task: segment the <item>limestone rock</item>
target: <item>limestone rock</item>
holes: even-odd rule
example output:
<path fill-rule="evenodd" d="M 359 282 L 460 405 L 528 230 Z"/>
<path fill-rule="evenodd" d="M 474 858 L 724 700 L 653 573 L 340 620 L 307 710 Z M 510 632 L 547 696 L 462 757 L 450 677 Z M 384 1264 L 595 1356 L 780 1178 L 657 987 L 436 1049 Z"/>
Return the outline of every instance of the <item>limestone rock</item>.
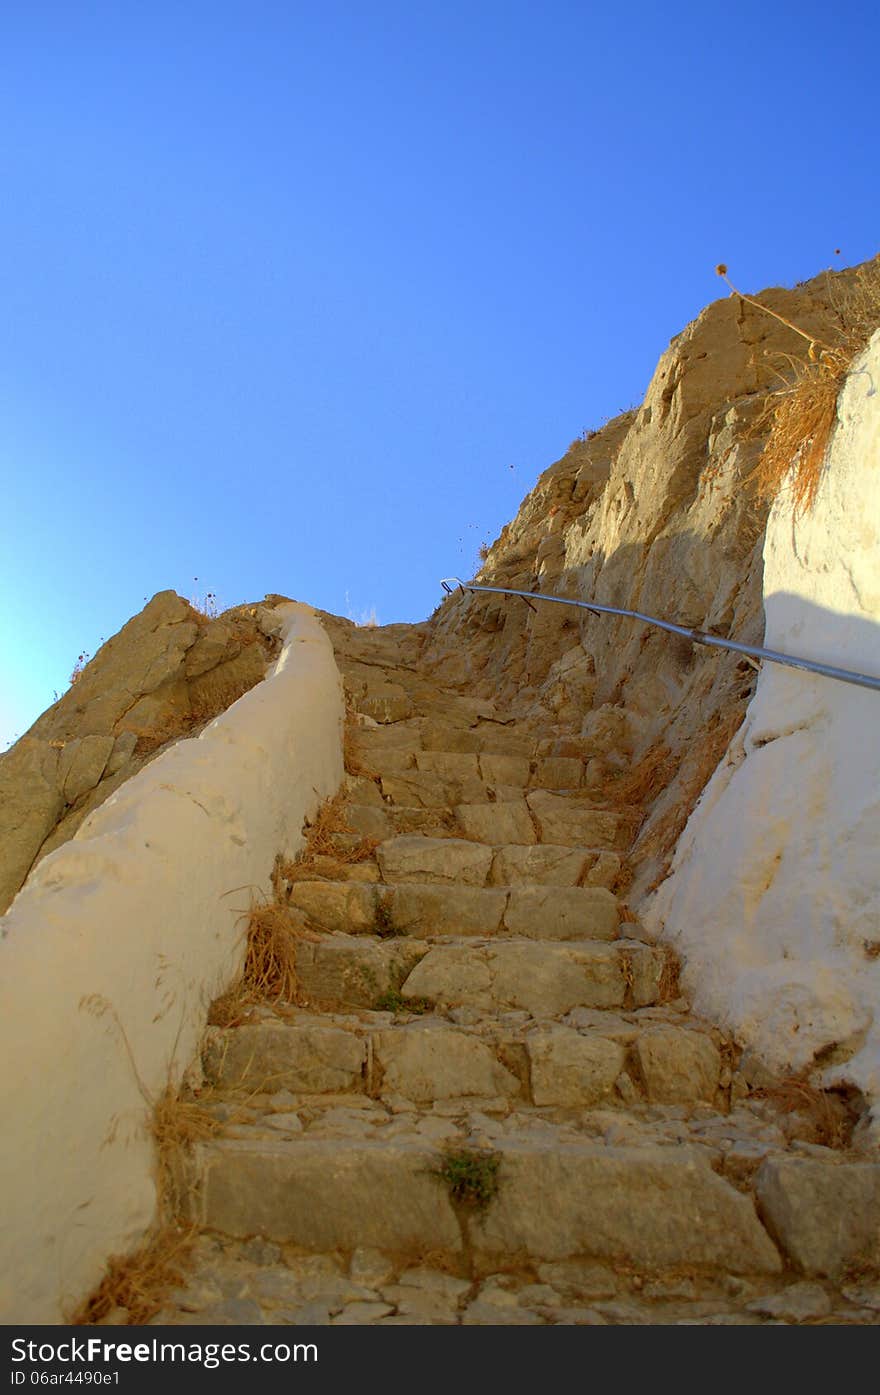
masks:
<path fill-rule="evenodd" d="M 437 1160 L 431 1150 L 406 1142 L 338 1142 L 304 1138 L 288 1143 L 228 1139 L 197 1148 L 192 1170 L 195 1189 L 190 1195 L 190 1214 L 196 1223 L 232 1236 L 262 1235 L 270 1239 L 318 1251 L 353 1250 L 361 1246 L 406 1252 L 459 1251 L 462 1235 L 442 1183 L 434 1175 Z"/>
<path fill-rule="evenodd" d="M 385 882 L 435 882 L 449 884 L 484 886 L 492 861 L 492 850 L 469 840 L 431 838 L 415 835 L 395 837 L 380 845 L 376 855 Z"/>
<path fill-rule="evenodd" d="M 617 1043 L 599 1036 L 585 1035 L 570 1028 L 557 1026 L 531 1031 L 527 1038 L 532 1096 L 535 1105 L 592 1106 L 612 1095 L 617 1077 L 623 1069 L 626 1056 L 625 1049 Z"/>
<path fill-rule="evenodd" d="M 337 1091 L 362 1089 L 366 1052 L 365 1042 L 352 1032 L 316 1023 L 300 1026 L 267 1022 L 223 1032 L 216 1031 L 207 1038 L 203 1058 L 206 1077 L 218 1084 L 229 1086 L 246 1085 L 250 1090 Z"/>
<path fill-rule="evenodd" d="M 720 1265 L 735 1273 L 773 1273 L 781 1270 L 781 1258 L 757 1218 L 752 1201 L 716 1176 L 705 1163 L 665 1148 L 622 1148 L 554 1143 L 541 1144 L 509 1141 L 502 1146 L 498 1193 L 485 1213 L 475 1218 L 471 1228 L 472 1245 L 479 1257 L 523 1253 L 552 1261 L 583 1254 L 614 1259 L 622 1255 L 639 1265 Z"/>
<path fill-rule="evenodd" d="M 41 846 L 55 825 L 64 807 L 64 800 L 57 776 L 59 752 L 46 742 L 23 736 L 0 760 L 0 912 L 5 910 L 27 875 Z"/>
<path fill-rule="evenodd" d="M 517 1079 L 500 1064 L 488 1045 L 473 1035 L 428 1023 L 416 1023 L 404 1028 L 377 1033 L 373 1038 L 375 1059 L 383 1074 L 383 1089 L 421 1103 L 472 1095 L 486 1097 L 517 1094 L 519 1087 Z"/>
<path fill-rule="evenodd" d="M 617 935 L 619 916 L 617 900 L 608 890 L 598 887 L 520 886 L 511 889 L 504 919 L 506 929 L 512 934 L 533 938 L 565 940 L 613 940 Z"/>
<path fill-rule="evenodd" d="M 550 791 L 536 790 L 528 794 L 527 803 L 538 824 L 541 842 L 594 849 L 614 849 L 618 844 L 620 822 L 616 815 L 595 809 L 570 796 L 556 794 Z"/>
<path fill-rule="evenodd" d="M 634 964 L 647 986 L 651 976 L 659 980 L 664 954 L 643 945 L 620 947 L 628 942 L 608 944 L 585 942 L 576 946 L 569 943 L 500 941 L 488 946 L 449 945 L 430 949 L 402 984 L 403 997 L 424 996 L 442 1005 L 464 1005 L 483 1009 L 520 1008 L 535 1014 L 561 1015 L 575 1007 L 622 1007 L 627 993 L 628 968 L 631 974 Z"/>
<path fill-rule="evenodd" d="M 295 881 L 290 888 L 290 904 L 304 913 L 309 922 L 325 930 L 354 934 L 370 931 L 375 923 L 379 893 L 374 885 L 347 881 Z"/>
<path fill-rule="evenodd" d="M 482 779 L 490 786 L 502 785 L 517 787 L 525 787 L 530 781 L 530 762 L 526 756 L 480 754 L 479 766 Z"/>
<path fill-rule="evenodd" d="M 397 940 L 374 942 L 364 937 L 337 934 L 314 942 L 302 941 L 296 947 L 296 970 L 300 989 L 307 1000 L 371 1008 L 380 995 L 397 986 L 406 978 L 425 952 L 426 947 L 413 940 Z"/>
<path fill-rule="evenodd" d="M 171 590 L 158 594 L 87 662 L 67 691 L 0 760 L 0 914 L 5 910 L 35 862 L 73 835 L 85 817 L 166 742 L 184 736 L 201 722 L 222 711 L 262 678 L 277 644 L 258 632 L 254 618 L 234 611 L 222 620 L 207 620 Z"/>
<path fill-rule="evenodd" d="M 659 1025 L 641 1031 L 635 1042 L 635 1052 L 645 1089 L 650 1099 L 659 1103 L 684 1103 L 696 1100 L 712 1101 L 718 1088 L 721 1065 L 720 1051 L 708 1035 L 671 1026 Z"/>
<path fill-rule="evenodd" d="M 522 801 L 507 801 L 502 803 L 481 803 L 459 804 L 455 811 L 456 820 L 462 832 L 467 838 L 491 844 L 533 844 L 537 842 L 537 836 L 526 803 Z"/>
<path fill-rule="evenodd" d="M 386 902 L 388 922 L 396 933 L 411 936 L 449 935 L 454 936 L 484 936 L 497 934 L 500 929 L 507 901 L 507 893 L 499 889 L 485 889 L 464 885 L 458 886 L 406 883 L 393 888 Z"/>
<path fill-rule="evenodd" d="M 835 1275 L 851 1264 L 860 1261 L 875 1265 L 880 1261 L 880 1163 L 846 1163 L 835 1167 L 809 1158 L 767 1158 L 756 1175 L 756 1194 L 767 1225 L 791 1260 L 807 1274 Z"/>
<path fill-rule="evenodd" d="M 545 844 L 521 845 L 514 844 L 500 847 L 496 850 L 489 878 L 490 885 L 511 886 L 522 883 L 576 887 L 592 857 L 582 850 Z"/>

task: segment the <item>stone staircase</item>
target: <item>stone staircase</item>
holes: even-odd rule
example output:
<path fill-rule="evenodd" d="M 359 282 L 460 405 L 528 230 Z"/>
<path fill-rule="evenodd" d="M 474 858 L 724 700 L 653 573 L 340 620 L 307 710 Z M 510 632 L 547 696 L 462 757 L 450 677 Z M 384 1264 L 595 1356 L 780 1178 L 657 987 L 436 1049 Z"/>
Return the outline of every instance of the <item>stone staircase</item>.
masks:
<path fill-rule="evenodd" d="M 305 931 L 297 947 L 298 1002 L 256 1008 L 237 1026 L 209 1028 L 203 1050 L 212 1111 L 224 1127 L 186 1160 L 186 1215 L 200 1227 L 191 1274 L 154 1321 L 161 1323 L 450 1323 L 483 1324 L 817 1321 L 874 1322 L 880 1310 L 880 1285 L 843 1271 L 853 1242 L 817 1228 L 816 1207 L 842 1185 L 841 1150 L 850 1121 L 841 1113 L 817 1117 L 749 1081 L 733 1045 L 678 997 L 677 964 L 669 949 L 648 943 L 614 889 L 624 884 L 632 820 L 601 804 L 573 740 L 430 681 L 418 668 L 419 626 L 357 630 L 334 623 L 337 656 L 358 717 L 357 774 L 348 775 L 342 851 L 372 850 L 351 863 L 319 856 L 283 887 L 291 915 Z M 876 1167 L 848 1163 L 847 1179 Z"/>

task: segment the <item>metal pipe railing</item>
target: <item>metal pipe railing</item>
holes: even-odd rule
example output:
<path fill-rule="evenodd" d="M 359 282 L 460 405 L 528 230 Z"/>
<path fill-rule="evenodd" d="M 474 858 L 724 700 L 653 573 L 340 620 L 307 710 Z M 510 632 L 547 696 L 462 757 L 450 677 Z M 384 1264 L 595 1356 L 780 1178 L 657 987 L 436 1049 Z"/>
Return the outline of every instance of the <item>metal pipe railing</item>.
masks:
<path fill-rule="evenodd" d="M 703 645 L 726 649 L 756 659 L 763 659 L 880 692 L 880 677 L 867 675 L 760 647 L 744 644 L 670 622 L 640 612 L 589 602 L 580 601 L 536 592 L 530 592 L 466 583 L 455 577 L 441 579 L 441 586 L 450 595 L 456 586 L 463 592 L 482 592 L 518 597 L 534 608 L 533 601 L 540 600 L 586 609 L 594 614 L 606 614 L 635 619 Z"/>

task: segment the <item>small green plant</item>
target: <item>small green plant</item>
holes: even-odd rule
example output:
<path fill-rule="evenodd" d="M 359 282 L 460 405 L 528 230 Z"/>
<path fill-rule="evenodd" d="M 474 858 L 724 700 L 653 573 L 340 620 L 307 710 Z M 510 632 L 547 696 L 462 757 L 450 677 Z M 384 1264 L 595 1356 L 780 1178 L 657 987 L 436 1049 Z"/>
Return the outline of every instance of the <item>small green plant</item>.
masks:
<path fill-rule="evenodd" d="M 452 1200 L 458 1204 L 476 1210 L 485 1209 L 497 1193 L 499 1184 L 498 1179 L 500 1159 L 496 1154 L 486 1151 L 463 1149 L 446 1153 L 440 1166 L 435 1173 L 448 1187 Z"/>
<path fill-rule="evenodd" d="M 413 1014 L 420 1015 L 432 1008 L 431 1000 L 422 997 L 404 998 L 400 991 L 399 987 L 391 987 L 377 997 L 374 1003 L 374 1010 L 397 1013 L 408 1012 Z"/>

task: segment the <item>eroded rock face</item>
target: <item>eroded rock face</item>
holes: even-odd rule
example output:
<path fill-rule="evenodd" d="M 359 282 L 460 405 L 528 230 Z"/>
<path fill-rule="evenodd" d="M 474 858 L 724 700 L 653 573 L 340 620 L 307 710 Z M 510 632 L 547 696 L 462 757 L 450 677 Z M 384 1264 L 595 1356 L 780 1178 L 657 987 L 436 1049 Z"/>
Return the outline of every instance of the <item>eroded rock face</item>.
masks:
<path fill-rule="evenodd" d="M 272 605 L 242 606 L 210 620 L 171 590 L 159 593 L 98 651 L 67 691 L 0 760 L 0 913 L 5 911 L 37 860 L 72 837 L 86 816 L 169 742 L 196 733 L 205 721 L 223 711 L 265 675 L 267 665 L 278 651 L 277 626 Z"/>
<path fill-rule="evenodd" d="M 763 642 L 762 549 L 767 512 L 744 482 L 758 460 L 766 429 L 758 422 L 787 354 L 803 357 L 804 341 L 770 316 L 734 295 L 711 305 L 673 341 L 659 363 L 640 410 L 625 413 L 571 447 L 541 478 L 492 547 L 475 581 L 483 584 L 552 594 L 635 610 L 754 644 Z M 633 849 L 635 868 L 634 900 L 663 874 L 686 816 L 729 743 L 754 688 L 755 670 L 738 655 L 700 647 L 629 619 L 538 603 L 534 609 L 505 596 L 457 594 L 445 601 L 435 618 L 424 656 L 440 675 L 556 725 L 556 743 L 545 755 L 590 761 L 588 783 L 594 789 L 653 749 L 660 765 L 657 797 Z M 759 300 L 820 338 L 829 333 L 838 305 L 859 272 L 852 269 L 823 275 L 792 290 L 770 289 Z"/>

